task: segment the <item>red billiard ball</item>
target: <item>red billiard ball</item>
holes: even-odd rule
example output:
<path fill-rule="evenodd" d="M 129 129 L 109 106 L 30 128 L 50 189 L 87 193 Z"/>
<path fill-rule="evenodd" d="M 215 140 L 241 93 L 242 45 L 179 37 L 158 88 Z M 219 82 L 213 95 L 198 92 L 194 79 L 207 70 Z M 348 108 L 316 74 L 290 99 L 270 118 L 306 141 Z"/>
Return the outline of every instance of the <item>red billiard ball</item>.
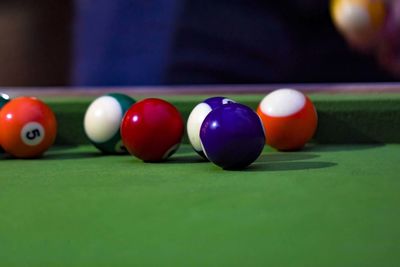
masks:
<path fill-rule="evenodd" d="M 171 104 L 161 99 L 153 98 L 149 98 L 138 102 L 130 107 L 123 118 L 121 125 L 121 134 L 122 140 L 125 146 L 130 153 L 144 161 L 153 162 L 161 161 L 166 159 L 176 151 L 180 144 L 183 134 L 184 127 L 183 120 L 178 110 Z"/>
<path fill-rule="evenodd" d="M 258 107 L 257 112 L 263 123 L 266 135 L 266 143 L 272 147 L 284 151 L 296 150 L 300 149 L 311 139 L 315 132 L 317 125 L 317 114 L 314 106 L 310 99 L 301 92 L 291 89 L 279 89 L 268 94 L 260 103 Z"/>
<path fill-rule="evenodd" d="M 12 100 L 3 107 L 0 112 L 0 144 L 6 152 L 18 158 L 29 158 L 41 156 L 54 142 L 56 135 L 56 131 L 57 125 L 55 116 L 52 110 L 44 103 L 36 98 L 30 97 L 20 97 Z"/>

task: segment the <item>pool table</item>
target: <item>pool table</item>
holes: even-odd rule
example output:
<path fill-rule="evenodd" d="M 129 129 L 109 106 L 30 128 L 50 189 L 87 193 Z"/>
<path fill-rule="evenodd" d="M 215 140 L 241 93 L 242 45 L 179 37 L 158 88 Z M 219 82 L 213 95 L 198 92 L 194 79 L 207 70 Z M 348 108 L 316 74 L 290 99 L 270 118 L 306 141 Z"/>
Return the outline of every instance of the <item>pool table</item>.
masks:
<path fill-rule="evenodd" d="M 400 84 L 325 84 L 315 85 L 297 84 L 293 85 L 210 86 L 138 88 L 4 88 L 0 90 L 14 97 L 20 95 L 35 95 L 49 104 L 57 115 L 59 130 L 56 143 L 42 158 L 29 160 L 13 159 L 4 153 L 0 155 L 0 266 L 270 266 L 400 266 Z M 82 120 L 86 108 L 94 98 L 106 92 L 123 92 L 139 100 L 148 97 L 159 97 L 174 103 L 186 119 L 196 103 L 209 96 L 224 95 L 255 108 L 265 94 L 273 89 L 290 86 L 306 92 L 315 103 L 319 117 L 319 126 L 313 140 L 303 150 L 295 152 L 277 152 L 267 146 L 257 161 L 243 171 L 225 171 L 199 157 L 187 143 L 186 137 L 177 153 L 164 163 L 144 163 L 129 155 L 118 156 L 102 154 L 89 144 L 83 132 Z"/>

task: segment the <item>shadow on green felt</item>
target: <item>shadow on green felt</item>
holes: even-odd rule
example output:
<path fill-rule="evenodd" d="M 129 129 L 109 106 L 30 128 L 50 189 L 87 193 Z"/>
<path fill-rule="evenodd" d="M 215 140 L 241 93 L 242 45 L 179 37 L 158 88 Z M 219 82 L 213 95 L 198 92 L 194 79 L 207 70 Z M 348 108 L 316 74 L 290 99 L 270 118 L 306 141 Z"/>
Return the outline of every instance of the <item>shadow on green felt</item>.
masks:
<path fill-rule="evenodd" d="M 54 146 L 52 147 L 42 155 L 37 157 L 26 159 L 19 159 L 22 160 L 33 160 L 37 159 L 42 160 L 53 160 L 72 159 L 87 158 L 105 156 L 99 152 L 95 150 L 79 150 L 78 146 L 72 145 L 67 146 Z M 5 152 L 0 152 L 0 159 L 11 160 L 18 160 L 18 159 Z"/>
<path fill-rule="evenodd" d="M 313 159 L 319 157 L 320 157 L 320 155 L 312 153 L 296 152 L 273 152 L 269 153 L 264 153 L 259 157 L 257 161 L 264 162 L 273 162 L 292 161 L 306 160 Z"/>
<path fill-rule="evenodd" d="M 302 170 L 327 168 L 332 167 L 337 165 L 337 163 L 330 162 L 316 161 L 307 161 L 313 159 L 320 157 L 320 155 L 314 153 L 300 152 L 265 152 L 253 163 L 245 169 L 231 169 L 226 171 L 261 172 L 280 171 Z"/>
<path fill-rule="evenodd" d="M 193 154 L 181 155 L 183 154 L 174 155 L 162 163 L 169 164 L 186 164 L 190 163 L 194 164 L 199 163 L 209 163 L 209 161 L 194 153 Z"/>
<path fill-rule="evenodd" d="M 41 156 L 32 158 L 22 159 L 16 158 L 8 154 L 2 154 L 0 155 L 0 159 L 5 160 L 39 160 L 43 161 L 48 160 L 67 160 L 76 159 L 93 158 L 97 158 L 101 157 L 108 156 L 97 152 L 66 152 L 68 153 L 60 152 L 54 152 L 50 153 L 47 153 Z"/>
<path fill-rule="evenodd" d="M 41 158 L 44 160 L 64 160 L 77 159 L 92 158 L 96 158 L 109 156 L 110 155 L 106 155 L 99 152 L 86 152 L 83 151 L 79 152 L 58 152 L 46 154 Z"/>
<path fill-rule="evenodd" d="M 309 161 L 307 160 L 319 157 L 320 155 L 303 153 L 287 153 L 283 154 L 262 155 L 258 160 L 245 169 L 234 170 L 226 170 L 229 171 L 260 172 L 281 171 L 301 170 L 314 169 L 319 169 L 333 167 L 337 165 L 337 163 L 320 161 Z M 157 162 L 142 162 L 138 159 L 132 157 L 123 159 L 128 164 L 137 163 L 139 162 L 143 164 L 155 165 L 174 164 L 203 164 L 213 166 L 213 164 L 196 154 L 178 154 L 173 156 L 165 161 Z"/>
<path fill-rule="evenodd" d="M 243 171 L 249 171 L 258 172 L 262 171 L 266 172 L 277 171 L 293 171 L 302 170 L 317 169 L 328 168 L 333 167 L 337 165 L 337 163 L 330 162 L 316 161 L 291 161 L 287 162 L 256 162 L 251 165 Z"/>
<path fill-rule="evenodd" d="M 141 162 L 145 164 L 193 164 L 208 163 L 210 162 L 197 155 L 198 154 L 188 155 L 181 155 L 177 154 L 179 155 L 173 155 L 169 158 L 168 159 L 163 161 L 149 162 L 142 162 L 142 161 L 131 156 L 131 158 L 126 160 L 126 162 L 132 163 L 133 161 L 137 161 Z"/>
<path fill-rule="evenodd" d="M 271 153 L 265 153 L 260 156 L 255 162 L 246 169 L 248 171 L 284 171 L 299 170 L 316 169 L 327 168 L 332 167 L 337 165 L 337 163 L 321 161 L 307 161 L 313 159 L 320 157 L 320 155 L 314 153 L 302 152 L 273 152 Z"/>
<path fill-rule="evenodd" d="M 311 144 L 302 149 L 301 151 L 306 152 L 320 152 L 324 153 L 328 152 L 353 151 L 363 150 L 374 149 L 376 148 L 385 146 L 385 144 L 381 143 L 361 143 L 357 144 L 351 143 L 353 144 Z"/>

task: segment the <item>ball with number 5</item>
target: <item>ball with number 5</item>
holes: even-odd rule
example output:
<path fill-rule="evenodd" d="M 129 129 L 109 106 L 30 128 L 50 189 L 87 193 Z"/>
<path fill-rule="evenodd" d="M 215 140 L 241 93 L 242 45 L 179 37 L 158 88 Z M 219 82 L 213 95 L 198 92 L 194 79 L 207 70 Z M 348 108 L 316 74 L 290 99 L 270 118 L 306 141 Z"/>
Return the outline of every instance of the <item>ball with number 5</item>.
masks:
<path fill-rule="evenodd" d="M 57 125 L 55 116 L 52 110 L 43 102 L 33 97 L 20 97 L 12 100 L 3 107 L 0 112 L 0 144 L 6 152 L 17 158 L 31 158 L 40 156 L 54 143 L 57 130 Z"/>

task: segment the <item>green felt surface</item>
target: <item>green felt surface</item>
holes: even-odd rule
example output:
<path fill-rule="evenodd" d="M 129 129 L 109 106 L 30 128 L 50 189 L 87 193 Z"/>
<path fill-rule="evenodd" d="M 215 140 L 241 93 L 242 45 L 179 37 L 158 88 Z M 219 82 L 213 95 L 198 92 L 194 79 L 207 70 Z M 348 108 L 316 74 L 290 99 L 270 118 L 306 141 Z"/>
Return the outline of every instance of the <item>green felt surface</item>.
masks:
<path fill-rule="evenodd" d="M 130 156 L 102 156 L 89 146 L 70 148 L 54 148 L 44 158 L 36 160 L 13 160 L 0 157 L 0 266 L 193 266 L 398 266 L 400 259 L 400 193 L 400 144 L 386 145 L 317 145 L 300 152 L 280 153 L 267 149 L 251 167 L 244 171 L 224 171 L 202 160 L 187 146 L 183 146 L 169 162 L 157 164 L 142 163 Z"/>
<path fill-rule="evenodd" d="M 334 94 L 318 93 L 309 95 L 315 104 L 319 118 L 319 123 L 318 128 L 314 137 L 314 142 L 328 144 L 378 143 L 400 143 L 400 94 L 382 93 L 355 94 L 343 93 Z M 43 99 L 54 109 L 59 123 L 59 133 L 57 139 L 58 144 L 65 145 L 88 144 L 83 128 L 83 118 L 86 110 L 90 103 L 95 97 L 74 97 L 54 98 Z M 167 100 L 174 104 L 179 110 L 185 120 L 186 120 L 195 105 L 211 95 L 183 95 L 161 96 L 151 96 L 162 98 Z M 264 95 L 228 95 L 226 96 L 256 109 Z M 138 97 L 131 95 L 138 100 L 145 98 L 144 96 Z M 183 141 L 187 143 L 186 135 Z"/>

